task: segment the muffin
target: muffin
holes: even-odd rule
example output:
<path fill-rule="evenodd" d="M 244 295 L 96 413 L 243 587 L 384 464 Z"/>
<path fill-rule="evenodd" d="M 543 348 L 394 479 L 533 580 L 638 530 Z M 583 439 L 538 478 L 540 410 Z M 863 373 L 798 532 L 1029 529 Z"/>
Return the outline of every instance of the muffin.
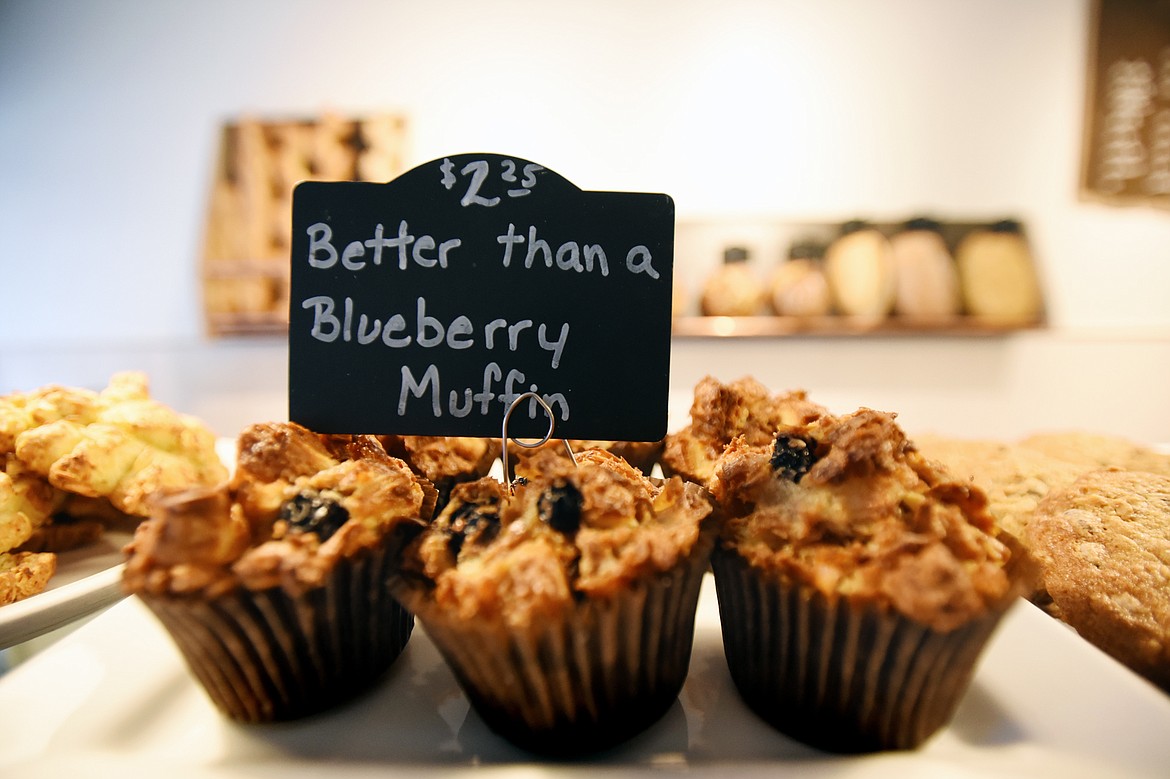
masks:
<path fill-rule="evenodd" d="M 320 436 L 296 424 L 253 425 L 239 437 L 237 468 L 231 480 L 216 486 L 158 493 L 150 518 L 141 524 L 128 547 L 122 586 L 140 597 L 169 631 L 190 668 L 217 707 L 231 719 L 246 722 L 289 720 L 322 711 L 366 689 L 398 656 L 411 634 L 414 619 L 391 597 L 385 581 L 395 574 L 397 554 L 432 514 L 436 491 L 369 436 Z"/>
<path fill-rule="evenodd" d="M 713 490 L 727 517 L 712 560 L 728 667 L 742 698 L 761 718 L 791 737 L 827 751 L 852 753 L 916 748 L 949 721 L 969 683 L 978 656 L 1002 615 L 1020 591 L 1023 567 L 1012 537 L 999 533 L 980 490 L 951 477 L 916 451 L 889 414 L 863 409 L 846 416 L 823 415 L 808 424 L 780 427 L 767 445 L 736 438 L 716 463 Z"/>
<path fill-rule="evenodd" d="M 380 435 L 376 437 L 388 453 L 403 460 L 419 475 L 431 482 L 438 491 L 437 512 L 445 505 L 452 489 L 456 484 L 477 479 L 486 476 L 501 451 L 499 441 L 489 438 L 425 436 Z"/>
<path fill-rule="evenodd" d="M 660 462 L 663 472 L 668 475 L 676 475 L 707 486 L 712 476 L 715 462 L 729 443 L 739 435 L 749 444 L 769 444 L 778 427 L 805 424 L 828 412 L 825 408 L 808 400 L 806 392 L 800 390 L 774 395 L 763 384 L 748 376 L 726 384 L 707 375 L 696 387 L 690 412 L 691 422 L 684 428 L 666 437 Z"/>
<path fill-rule="evenodd" d="M 612 746 L 648 728 L 670 708 L 683 685 L 690 659 L 697 597 L 717 531 L 713 506 L 705 489 L 677 478 L 656 484 L 618 457 L 598 449 L 577 453 L 577 464 L 547 449 L 519 462 L 513 490 L 493 478 L 457 485 L 445 510 L 409 545 L 393 589 L 405 606 L 415 614 L 444 657 L 480 718 L 496 733 L 527 750 L 553 756 L 575 756 Z"/>

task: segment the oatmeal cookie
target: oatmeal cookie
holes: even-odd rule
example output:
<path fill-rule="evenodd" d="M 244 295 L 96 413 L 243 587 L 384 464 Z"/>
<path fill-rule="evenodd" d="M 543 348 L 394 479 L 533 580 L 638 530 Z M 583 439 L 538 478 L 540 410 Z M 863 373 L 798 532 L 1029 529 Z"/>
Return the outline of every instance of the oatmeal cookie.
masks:
<path fill-rule="evenodd" d="M 1170 477 L 1138 471 L 1100 470 L 1087 473 L 1073 484 L 1048 496 L 1039 506 L 1026 534 L 1031 548 L 1044 565 L 1042 586 L 1051 600 L 1050 610 L 1095 645 L 1164 689 L 1170 692 Z"/>

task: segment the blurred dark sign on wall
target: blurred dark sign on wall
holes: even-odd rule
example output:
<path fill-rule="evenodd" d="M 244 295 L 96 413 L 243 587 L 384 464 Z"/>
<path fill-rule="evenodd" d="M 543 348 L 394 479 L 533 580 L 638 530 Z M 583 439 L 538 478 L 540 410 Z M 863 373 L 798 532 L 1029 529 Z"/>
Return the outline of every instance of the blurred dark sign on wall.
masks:
<path fill-rule="evenodd" d="M 1081 185 L 1084 197 L 1120 205 L 1143 205 L 1170 206 L 1170 0 L 1093 0 L 1092 11 Z"/>

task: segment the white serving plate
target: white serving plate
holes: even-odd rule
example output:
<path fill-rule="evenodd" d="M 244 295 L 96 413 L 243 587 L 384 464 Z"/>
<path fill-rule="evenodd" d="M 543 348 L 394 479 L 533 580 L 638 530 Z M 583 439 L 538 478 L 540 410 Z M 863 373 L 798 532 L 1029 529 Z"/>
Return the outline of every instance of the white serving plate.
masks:
<path fill-rule="evenodd" d="M 123 561 L 122 548 L 133 535 L 126 531 L 106 531 L 97 543 L 58 555 L 57 569 L 45 590 L 38 594 L 0 608 L 0 649 L 4 649 L 37 637 L 91 614 L 116 602 L 123 597 L 120 586 Z"/>
<path fill-rule="evenodd" d="M 242 777 L 265 779 L 437 776 L 576 777 L 681 774 L 696 777 L 752 776 L 851 777 L 1052 777 L 1062 779 L 1163 778 L 1170 773 L 1170 699 L 1023 600 L 1013 607 L 992 640 L 953 722 L 916 752 L 843 757 L 821 753 L 790 740 L 758 721 L 737 697 L 725 667 L 712 579 L 707 578 L 701 598 L 690 674 L 675 706 L 650 730 L 620 748 L 580 762 L 543 763 L 494 736 L 474 714 L 424 631 L 418 627 L 404 654 L 368 694 L 333 711 L 298 722 L 263 726 L 239 726 L 219 716 L 186 668 L 169 637 L 137 597 L 124 600 L 0 679 L 0 777 Z"/>

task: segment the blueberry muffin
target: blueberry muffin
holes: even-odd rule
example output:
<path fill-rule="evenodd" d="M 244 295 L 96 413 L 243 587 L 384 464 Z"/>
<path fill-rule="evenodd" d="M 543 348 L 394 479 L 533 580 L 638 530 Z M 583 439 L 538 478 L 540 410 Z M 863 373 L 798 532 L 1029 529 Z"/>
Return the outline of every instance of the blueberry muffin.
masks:
<path fill-rule="evenodd" d="M 321 436 L 292 423 L 253 425 L 239 437 L 236 472 L 229 483 L 157 494 L 150 518 L 141 524 L 127 550 L 123 589 L 142 598 L 164 625 L 215 705 L 231 719 L 248 722 L 287 720 L 321 711 L 364 691 L 398 656 L 411 634 L 414 618 L 392 598 L 385 582 L 395 574 L 400 549 L 432 516 L 436 490 L 368 436 Z"/>
<path fill-rule="evenodd" d="M 980 651 L 1007 607 L 1022 590 L 1023 567 L 1013 538 L 998 531 L 981 492 L 922 457 L 888 414 L 866 409 L 844 416 L 825 414 L 806 424 L 779 427 L 766 445 L 736 438 L 716 462 L 713 490 L 728 517 L 712 560 L 728 667 L 742 697 L 762 718 L 789 736 L 831 752 L 857 752 L 915 748 L 948 722 L 967 687 Z"/>
<path fill-rule="evenodd" d="M 661 483 L 651 481 L 622 459 L 599 449 L 577 453 L 577 464 L 546 449 L 518 463 L 514 490 L 493 478 L 457 485 L 446 508 L 408 547 L 394 591 L 420 621 L 445 658 L 479 716 L 494 731 L 527 750 L 565 757 L 598 750 L 632 737 L 657 721 L 675 701 L 688 669 L 699 588 L 714 541 L 716 515 L 706 490 L 677 478 Z"/>

